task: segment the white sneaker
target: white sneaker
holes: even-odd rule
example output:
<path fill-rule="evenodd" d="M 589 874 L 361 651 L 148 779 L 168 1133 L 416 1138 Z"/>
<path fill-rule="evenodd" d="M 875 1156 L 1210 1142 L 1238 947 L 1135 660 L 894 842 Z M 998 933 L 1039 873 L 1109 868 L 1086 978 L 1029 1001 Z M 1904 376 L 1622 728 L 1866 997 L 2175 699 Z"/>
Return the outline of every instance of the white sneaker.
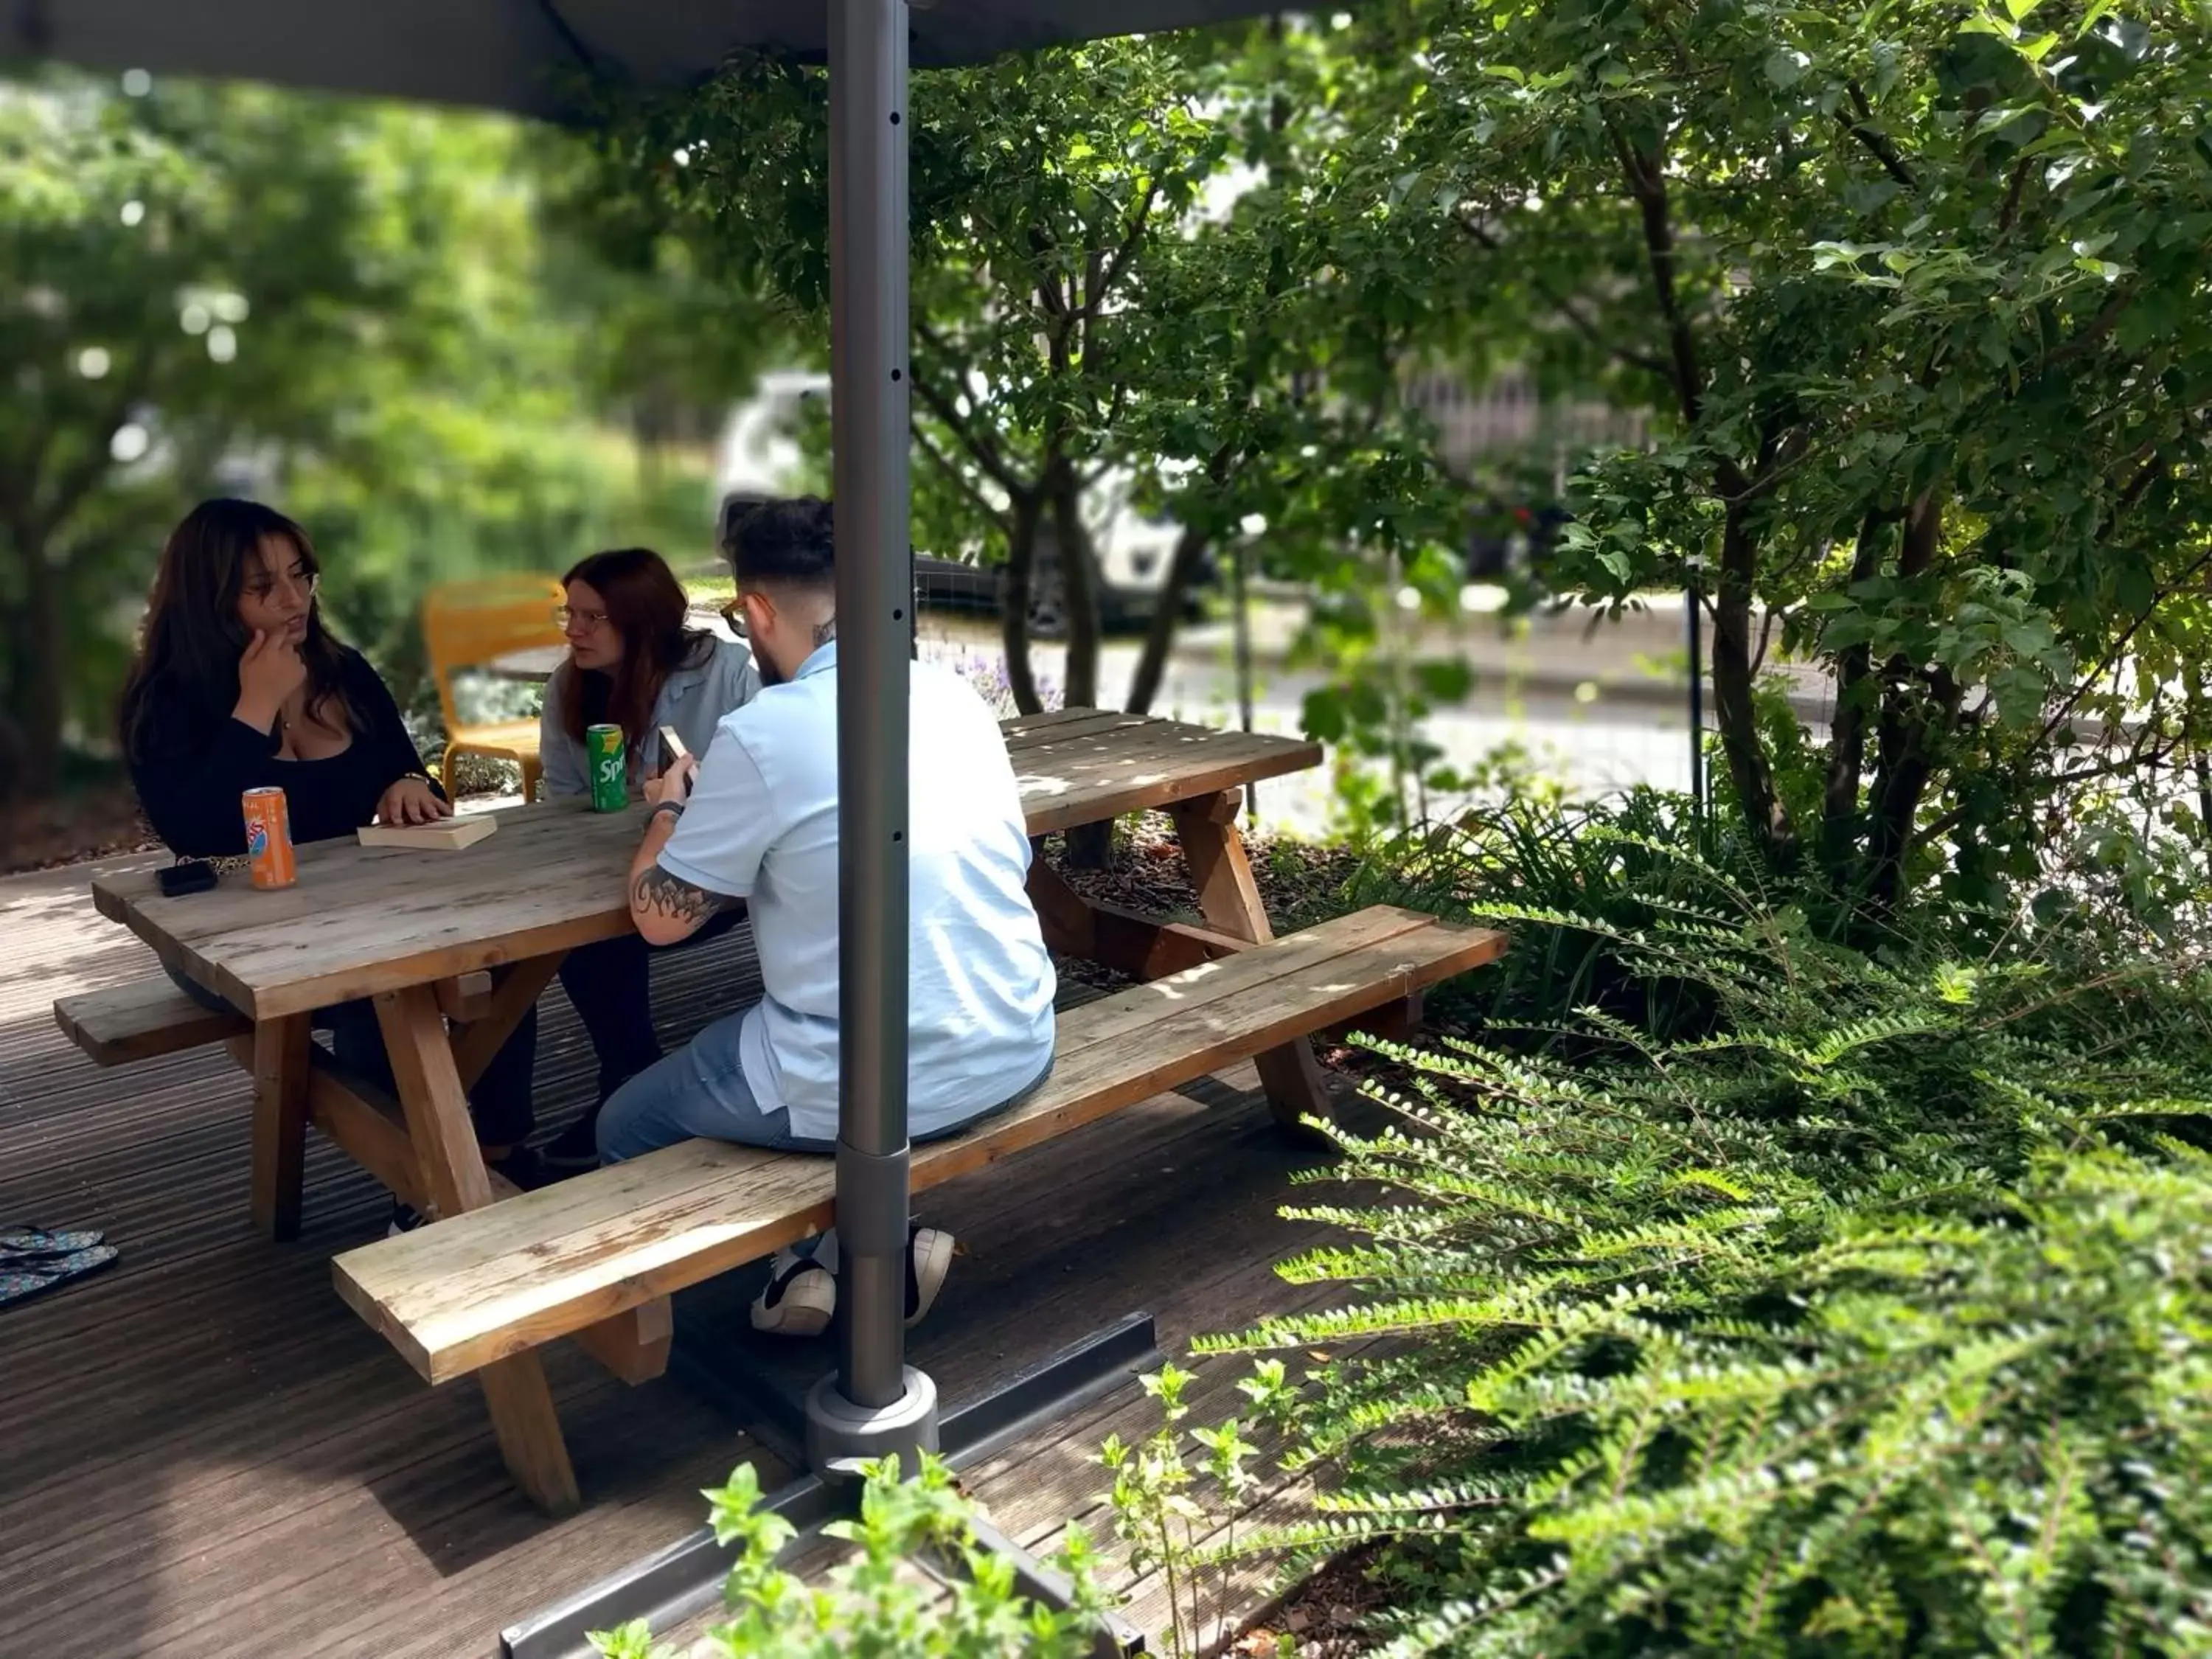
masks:
<path fill-rule="evenodd" d="M 911 1226 L 909 1235 L 905 1293 L 906 1326 L 911 1329 L 927 1315 L 945 1282 L 956 1250 L 954 1237 L 943 1230 Z"/>
<path fill-rule="evenodd" d="M 828 1328 L 835 1314 L 836 1301 L 835 1236 L 825 1235 L 811 1253 L 803 1246 L 786 1247 L 773 1256 L 769 1283 L 750 1305 L 751 1323 L 756 1330 L 802 1337 L 817 1335 Z M 827 1261 L 817 1259 L 817 1253 L 827 1245 Z"/>
<path fill-rule="evenodd" d="M 770 1281 L 751 1306 L 750 1317 L 755 1329 L 793 1336 L 817 1336 L 829 1327 L 836 1310 L 838 1244 L 834 1227 L 809 1246 L 786 1247 L 773 1257 Z M 955 1238 L 944 1230 L 910 1226 L 905 1290 L 905 1324 L 911 1328 L 927 1315 L 945 1281 L 955 1251 Z"/>

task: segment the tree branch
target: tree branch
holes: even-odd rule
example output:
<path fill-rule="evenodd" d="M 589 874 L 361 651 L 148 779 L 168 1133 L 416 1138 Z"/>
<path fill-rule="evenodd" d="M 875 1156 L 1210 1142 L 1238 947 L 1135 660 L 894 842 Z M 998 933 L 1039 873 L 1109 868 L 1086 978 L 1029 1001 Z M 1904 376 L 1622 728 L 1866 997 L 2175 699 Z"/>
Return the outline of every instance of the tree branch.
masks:
<path fill-rule="evenodd" d="M 2205 551 L 2164 587 L 2155 591 L 2149 603 L 2130 623 L 2089 674 L 2081 679 L 2046 722 L 2037 740 L 2039 745 L 2049 741 L 2093 686 L 2116 666 L 2139 631 L 2164 602 L 2175 595 L 2212 562 L 2212 544 L 2208 544 Z"/>
<path fill-rule="evenodd" d="M 920 422 L 909 422 L 914 439 L 927 458 L 961 489 L 992 526 L 1005 534 L 1012 535 L 1012 523 L 1004 512 L 993 504 L 965 471 L 936 444 Z"/>
<path fill-rule="evenodd" d="M 2107 336 L 2135 298 L 2132 288 L 2124 285 L 2116 289 L 2095 316 L 2078 332 L 2053 349 L 2045 362 L 2045 368 L 2057 368 L 2089 353 Z"/>
<path fill-rule="evenodd" d="M 1845 130 L 1873 155 L 1890 176 L 1907 191 L 1917 193 L 1919 188 L 1917 179 L 1892 140 L 1875 125 L 1870 105 L 1858 82 L 1853 82 L 1847 86 L 1858 118 L 1855 121 L 1838 112 L 1837 118 Z"/>
<path fill-rule="evenodd" d="M 1537 294 L 1587 340 L 1620 362 L 1649 372 L 1671 382 L 1672 374 L 1668 362 L 1657 356 L 1609 343 L 1597 325 L 1573 301 L 1534 272 L 1522 273 Z M 1461 215 L 1450 215 L 1449 222 L 1489 252 L 1501 252 L 1504 245 L 1500 238 Z"/>
<path fill-rule="evenodd" d="M 1087 286 L 1079 313 L 1087 320 L 1097 314 L 1106 298 L 1114 291 L 1143 236 L 1160 188 L 1158 179 L 1152 179 L 1133 213 L 1122 238 L 1098 266 L 1095 277 Z"/>
<path fill-rule="evenodd" d="M 36 479 L 31 480 L 32 504 L 26 525 L 34 545 L 27 549 L 29 557 L 43 556 L 45 546 L 108 471 L 112 462 L 106 440 L 128 417 L 131 410 L 146 398 L 153 378 L 144 359 L 152 354 L 140 352 L 131 372 L 101 412 L 96 427 L 88 428 L 96 434 L 76 463 L 62 471 L 51 491 L 40 501 Z"/>
<path fill-rule="evenodd" d="M 2009 233 L 2016 221 L 2027 182 L 2037 158 L 2024 155 L 2015 165 L 2008 182 L 1997 223 L 1998 235 L 2002 236 Z"/>
<path fill-rule="evenodd" d="M 1026 486 L 1006 460 L 999 446 L 973 416 L 963 416 L 948 396 L 917 365 L 912 365 L 914 390 L 938 420 L 949 429 L 985 471 L 1012 495 L 1018 495 Z M 953 357 L 945 341 L 925 322 L 916 320 L 914 325 L 915 332 L 937 357 L 949 362 Z"/>
<path fill-rule="evenodd" d="M 1686 426 L 1695 428 L 1701 418 L 1703 388 L 1694 335 L 1680 304 L 1675 281 L 1676 254 L 1662 165 L 1636 152 L 1608 116 L 1607 125 L 1627 187 L 1638 205 L 1656 301 L 1668 329 L 1672 365 L 1671 375 Z M 1723 488 L 1731 494 L 1740 493 L 1748 483 L 1733 463 L 1723 460 Z"/>

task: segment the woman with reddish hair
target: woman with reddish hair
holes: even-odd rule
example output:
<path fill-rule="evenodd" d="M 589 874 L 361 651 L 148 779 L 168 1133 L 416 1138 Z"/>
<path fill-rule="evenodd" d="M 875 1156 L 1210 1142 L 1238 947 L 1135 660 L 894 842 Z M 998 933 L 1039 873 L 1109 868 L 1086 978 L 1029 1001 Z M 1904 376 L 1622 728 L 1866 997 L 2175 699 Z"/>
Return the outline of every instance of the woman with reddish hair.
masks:
<path fill-rule="evenodd" d="M 687 599 L 680 584 L 658 553 L 641 548 L 600 552 L 581 561 L 565 576 L 566 601 L 559 612 L 570 654 L 547 683 L 539 744 L 548 798 L 583 797 L 591 793 L 585 733 L 594 724 L 621 726 L 634 794 L 674 757 L 661 754 L 659 727 L 673 727 L 691 755 L 704 757 L 722 718 L 757 694 L 762 684 L 747 646 L 689 626 Z M 593 1045 L 599 1060 L 598 1103 L 662 1056 L 652 1023 L 647 945 L 633 934 L 572 951 L 561 968 L 561 981 Z M 557 1172 L 594 1166 L 597 1104 L 544 1150 L 544 1162 Z M 741 908 L 718 916 L 715 933 L 736 923 Z"/>
<path fill-rule="evenodd" d="M 659 754 L 659 726 L 672 726 L 694 756 L 703 756 L 722 717 L 755 696 L 761 684 L 747 646 L 689 626 L 685 592 L 659 554 L 641 548 L 596 553 L 578 563 L 562 580 L 568 599 L 558 612 L 570 653 L 548 683 L 541 724 L 541 751 L 546 793 L 551 798 L 587 796 L 590 790 L 584 733 L 593 724 L 615 724 L 623 730 L 633 792 L 673 758 Z"/>

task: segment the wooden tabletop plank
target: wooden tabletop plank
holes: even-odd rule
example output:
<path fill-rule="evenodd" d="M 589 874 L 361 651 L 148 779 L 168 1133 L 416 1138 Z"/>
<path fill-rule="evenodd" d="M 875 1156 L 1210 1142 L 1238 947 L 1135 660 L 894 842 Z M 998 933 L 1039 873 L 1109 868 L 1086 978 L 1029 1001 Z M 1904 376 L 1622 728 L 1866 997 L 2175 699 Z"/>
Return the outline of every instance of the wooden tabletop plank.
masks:
<path fill-rule="evenodd" d="M 367 848 L 344 839 L 301 847 L 297 884 L 282 891 L 261 892 L 242 874 L 226 875 L 215 890 L 172 898 L 161 895 L 152 867 L 112 872 L 94 881 L 95 905 L 257 1018 L 271 1018 L 574 948 L 630 930 L 623 878 L 642 830 L 643 805 L 617 814 L 595 814 L 581 803 L 564 800 L 502 811 L 495 835 L 453 852 Z M 1322 758 L 1318 745 L 1277 736 L 1229 732 L 1117 713 L 1077 709 L 1014 724 L 1008 741 L 1032 836 L 1044 835 L 1310 768 Z"/>

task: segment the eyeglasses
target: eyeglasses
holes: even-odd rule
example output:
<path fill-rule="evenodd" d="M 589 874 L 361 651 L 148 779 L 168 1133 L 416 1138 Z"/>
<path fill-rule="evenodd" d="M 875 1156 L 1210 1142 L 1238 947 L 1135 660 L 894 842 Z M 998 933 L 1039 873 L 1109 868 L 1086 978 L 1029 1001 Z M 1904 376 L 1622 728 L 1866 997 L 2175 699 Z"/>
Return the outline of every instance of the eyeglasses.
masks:
<path fill-rule="evenodd" d="M 720 614 L 738 639 L 749 639 L 749 626 L 743 608 L 742 599 L 734 599 L 720 607 Z"/>
<path fill-rule="evenodd" d="M 290 585 L 302 588 L 308 601 L 313 602 L 318 594 L 319 584 L 319 573 L 311 572 L 293 572 L 288 578 Z M 279 584 L 274 579 L 249 580 L 244 586 L 244 592 L 257 601 L 266 601 L 275 593 Z"/>
<path fill-rule="evenodd" d="M 605 611 L 583 610 L 563 605 L 554 607 L 551 614 L 555 623 L 565 632 L 574 624 L 580 625 L 585 632 L 595 632 L 608 621 L 609 613 Z"/>

